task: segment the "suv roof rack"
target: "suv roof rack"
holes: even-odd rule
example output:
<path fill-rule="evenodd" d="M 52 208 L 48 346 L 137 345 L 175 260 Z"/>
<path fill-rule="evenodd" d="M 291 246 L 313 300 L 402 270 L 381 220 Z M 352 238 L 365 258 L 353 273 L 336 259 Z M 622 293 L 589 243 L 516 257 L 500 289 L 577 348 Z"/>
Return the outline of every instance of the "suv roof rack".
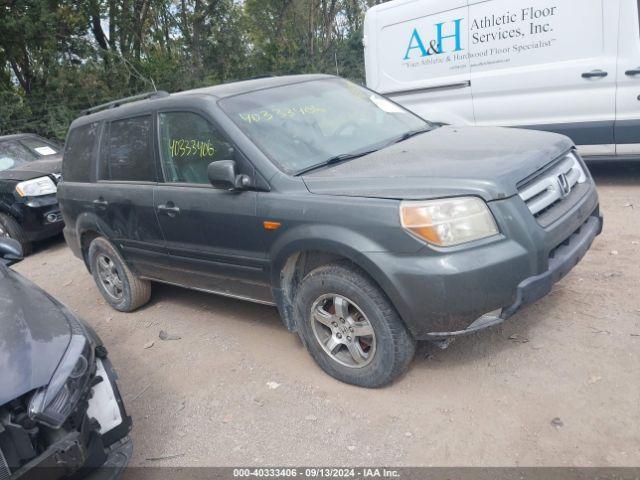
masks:
<path fill-rule="evenodd" d="M 144 93 L 120 99 L 102 104 L 86 109 L 81 112 L 81 115 L 88 115 L 102 110 L 111 108 L 115 108 L 123 104 L 130 103 L 135 101 L 153 98 L 163 98 L 169 96 L 168 92 L 160 90 L 161 91 L 156 91 Z"/>

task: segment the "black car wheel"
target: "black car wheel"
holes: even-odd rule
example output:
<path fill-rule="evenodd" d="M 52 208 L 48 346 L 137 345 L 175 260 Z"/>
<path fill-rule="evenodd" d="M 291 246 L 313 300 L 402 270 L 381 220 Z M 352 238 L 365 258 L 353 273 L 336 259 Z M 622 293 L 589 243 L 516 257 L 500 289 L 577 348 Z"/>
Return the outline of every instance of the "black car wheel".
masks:
<path fill-rule="evenodd" d="M 32 245 L 29 241 L 25 232 L 21 225 L 11 216 L 0 212 L 0 237 L 7 237 L 17 241 L 21 244 L 23 255 L 26 256 L 32 252 Z"/>
<path fill-rule="evenodd" d="M 141 307 L 149 301 L 151 293 L 151 282 L 139 278 L 133 274 L 112 244 L 104 238 L 100 237 L 92 241 L 89 248 L 88 255 L 91 271 L 97 286 L 105 300 L 116 310 L 124 312 L 131 312 Z"/>
<path fill-rule="evenodd" d="M 386 296 L 364 272 L 350 264 L 332 264 L 317 268 L 307 275 L 300 284 L 296 297 L 296 319 L 298 331 L 313 358 L 324 371 L 341 381 L 360 386 L 373 388 L 386 385 L 405 372 L 414 355 L 415 342 L 405 327 L 395 309 Z"/>

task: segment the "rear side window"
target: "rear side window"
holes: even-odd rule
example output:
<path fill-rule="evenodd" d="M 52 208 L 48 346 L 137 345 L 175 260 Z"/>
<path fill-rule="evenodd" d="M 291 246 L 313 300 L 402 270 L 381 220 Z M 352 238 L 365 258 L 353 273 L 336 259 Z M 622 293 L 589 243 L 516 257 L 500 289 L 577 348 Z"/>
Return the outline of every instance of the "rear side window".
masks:
<path fill-rule="evenodd" d="M 221 160 L 229 160 L 234 158 L 233 149 L 212 124 L 198 114 L 187 112 L 169 112 L 159 114 L 160 138 L 160 147 L 165 181 L 171 183 L 183 183 L 208 184 L 207 167 L 211 162 Z"/>
<path fill-rule="evenodd" d="M 101 159 L 100 178 L 104 180 L 123 181 L 152 182 L 156 181 L 155 162 L 151 146 L 151 127 L 152 123 L 151 116 L 140 116 L 111 122 L 105 130 L 101 151 Z"/>
<path fill-rule="evenodd" d="M 64 181 L 75 182 L 90 182 L 90 173 L 92 168 L 94 147 L 97 139 L 98 123 L 92 123 L 75 128 L 71 130 L 68 136 L 64 152 L 62 173 Z"/>

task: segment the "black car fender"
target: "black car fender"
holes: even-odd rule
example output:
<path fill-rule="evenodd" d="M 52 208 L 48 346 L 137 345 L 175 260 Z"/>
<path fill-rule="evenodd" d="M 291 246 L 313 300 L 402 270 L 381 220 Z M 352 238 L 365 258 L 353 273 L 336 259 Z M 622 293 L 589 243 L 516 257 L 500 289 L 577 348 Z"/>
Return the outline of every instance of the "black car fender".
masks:
<path fill-rule="evenodd" d="M 16 200 L 13 194 L 4 194 L 0 193 L 0 213 L 4 213 L 11 216 L 18 221 L 21 222 L 22 218 L 22 214 L 18 208 L 16 208 Z"/>

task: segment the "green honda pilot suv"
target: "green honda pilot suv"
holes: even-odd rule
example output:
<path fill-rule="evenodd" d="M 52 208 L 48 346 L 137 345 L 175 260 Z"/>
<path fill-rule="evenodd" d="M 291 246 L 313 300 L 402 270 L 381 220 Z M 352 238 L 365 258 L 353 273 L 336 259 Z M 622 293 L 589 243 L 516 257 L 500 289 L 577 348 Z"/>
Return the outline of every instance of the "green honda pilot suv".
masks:
<path fill-rule="evenodd" d="M 150 298 L 152 282 L 162 282 L 276 306 L 287 329 L 298 334 L 319 366 L 339 380 L 366 387 L 384 386 L 408 369 L 418 340 L 430 340 L 446 346 L 449 339 L 500 323 L 513 315 L 520 307 L 544 296 L 585 254 L 602 227 L 596 187 L 570 139 L 557 134 L 500 128 L 451 127 L 432 124 L 380 95 L 342 79 L 322 74 L 256 79 L 177 93 L 155 92 L 98 106 L 72 122 L 66 143 L 59 194 L 67 243 L 90 271 L 102 296 L 117 310 L 129 312 L 143 306 Z"/>

